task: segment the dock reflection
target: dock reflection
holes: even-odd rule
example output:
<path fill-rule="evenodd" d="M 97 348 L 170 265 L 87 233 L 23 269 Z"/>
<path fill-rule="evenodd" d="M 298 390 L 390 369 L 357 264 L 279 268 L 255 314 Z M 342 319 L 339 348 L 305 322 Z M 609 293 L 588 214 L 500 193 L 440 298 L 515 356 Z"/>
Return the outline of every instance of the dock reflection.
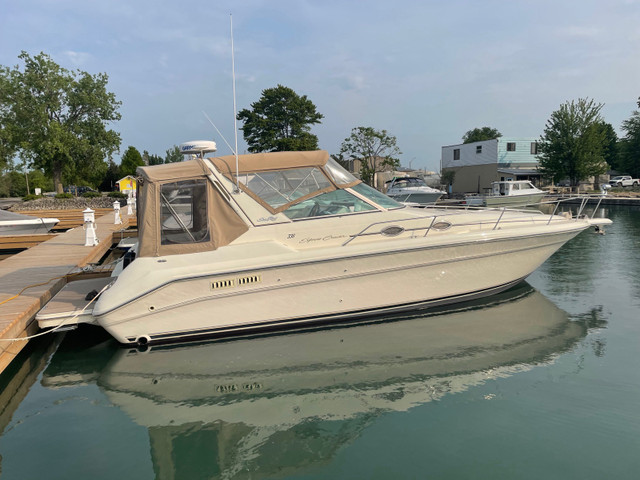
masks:
<path fill-rule="evenodd" d="M 357 438 L 362 430 L 386 412 L 406 410 L 453 393 L 460 392 L 491 379 L 508 376 L 548 361 L 570 348 L 587 334 L 588 324 L 569 320 L 568 315 L 525 282 L 507 292 L 453 309 L 443 309 L 390 321 L 222 342 L 155 348 L 145 352 L 100 345 L 82 353 L 62 346 L 43 375 L 43 385 L 54 387 L 95 382 L 112 403 L 128 414 L 134 422 L 148 429 L 156 478 L 260 478 L 298 474 L 328 462 L 340 448 Z"/>

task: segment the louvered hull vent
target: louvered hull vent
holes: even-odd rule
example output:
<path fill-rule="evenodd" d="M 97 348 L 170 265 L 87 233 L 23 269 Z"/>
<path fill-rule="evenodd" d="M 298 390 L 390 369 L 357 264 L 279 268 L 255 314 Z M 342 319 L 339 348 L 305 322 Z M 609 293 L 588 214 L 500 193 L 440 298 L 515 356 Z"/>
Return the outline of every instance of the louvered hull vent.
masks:
<path fill-rule="evenodd" d="M 251 276 L 250 276 L 238 278 L 237 283 L 238 281 L 238 286 L 240 286 L 259 283 L 261 282 L 261 276 L 259 275 L 253 275 Z"/>
<path fill-rule="evenodd" d="M 221 280 L 212 282 L 211 285 L 212 290 L 217 290 L 222 289 L 231 288 L 235 286 L 235 281 L 232 279 L 224 279 L 226 280 Z"/>

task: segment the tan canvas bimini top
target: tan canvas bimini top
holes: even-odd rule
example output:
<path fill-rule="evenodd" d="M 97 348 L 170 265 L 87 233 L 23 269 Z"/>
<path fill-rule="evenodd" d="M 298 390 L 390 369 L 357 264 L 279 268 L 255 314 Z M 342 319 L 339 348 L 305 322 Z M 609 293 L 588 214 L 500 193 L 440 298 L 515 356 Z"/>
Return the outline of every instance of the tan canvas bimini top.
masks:
<path fill-rule="evenodd" d="M 321 167 L 325 165 L 329 158 L 328 152 L 324 150 L 319 150 L 315 151 L 283 152 L 273 152 L 253 154 L 238 155 L 238 170 L 240 174 L 255 173 L 277 170 L 282 170 L 307 167 Z M 209 159 L 221 173 L 231 179 L 236 173 L 236 157 L 232 155 L 230 156 L 214 157 Z"/>

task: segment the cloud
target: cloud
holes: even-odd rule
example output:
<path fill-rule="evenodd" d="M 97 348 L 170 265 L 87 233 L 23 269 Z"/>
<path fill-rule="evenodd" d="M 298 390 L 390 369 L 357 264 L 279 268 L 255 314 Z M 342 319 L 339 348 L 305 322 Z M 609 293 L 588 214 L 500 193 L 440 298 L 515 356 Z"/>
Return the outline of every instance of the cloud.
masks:
<path fill-rule="evenodd" d="M 74 67 L 79 67 L 85 64 L 90 61 L 92 57 L 90 53 L 67 50 L 67 51 L 62 52 L 63 56 L 67 58 Z"/>
<path fill-rule="evenodd" d="M 565 26 L 558 29 L 557 34 L 558 36 L 573 39 L 594 39 L 598 37 L 602 34 L 602 29 L 596 27 L 573 25 Z"/>

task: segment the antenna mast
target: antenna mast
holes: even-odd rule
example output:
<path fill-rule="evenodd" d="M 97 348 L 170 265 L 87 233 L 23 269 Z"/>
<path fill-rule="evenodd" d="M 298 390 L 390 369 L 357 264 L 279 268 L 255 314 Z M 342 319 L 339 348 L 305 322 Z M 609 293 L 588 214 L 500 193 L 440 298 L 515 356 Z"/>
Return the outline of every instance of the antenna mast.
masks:
<path fill-rule="evenodd" d="M 234 128 L 235 146 L 234 155 L 235 153 L 236 167 L 236 184 L 235 193 L 240 193 L 239 184 L 239 170 L 238 147 L 237 119 L 236 94 L 235 69 L 234 50 L 233 31 L 232 16 L 230 13 L 230 22 L 231 44 L 232 69 L 233 89 Z"/>

